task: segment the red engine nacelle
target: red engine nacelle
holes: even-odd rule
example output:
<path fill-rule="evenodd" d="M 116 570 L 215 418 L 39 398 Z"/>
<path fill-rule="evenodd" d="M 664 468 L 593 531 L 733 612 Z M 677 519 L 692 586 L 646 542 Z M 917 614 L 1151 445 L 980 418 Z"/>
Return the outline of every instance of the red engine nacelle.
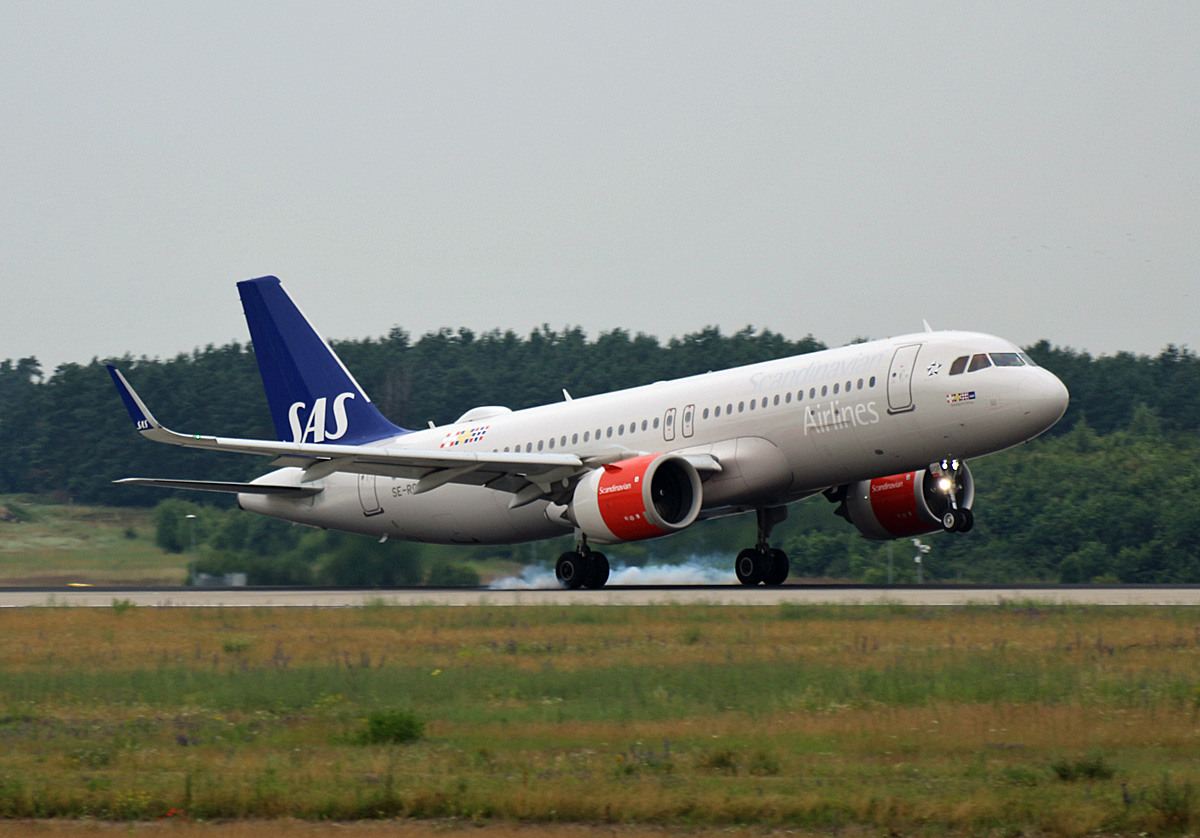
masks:
<path fill-rule="evenodd" d="M 589 539 L 598 543 L 609 544 L 653 538 L 682 530 L 696 520 L 701 507 L 702 489 L 698 472 L 685 458 L 671 454 L 653 454 L 632 458 L 598 468 L 587 474 L 575 487 L 570 512 L 576 524 Z"/>
<path fill-rule="evenodd" d="M 974 480 L 966 465 L 962 464 L 955 475 L 951 491 L 939 487 L 940 475 L 931 474 L 927 469 L 857 482 L 846 487 L 843 511 L 846 517 L 868 539 L 881 540 L 920 535 L 944 529 L 943 516 L 951 510 L 950 491 L 954 492 L 957 508 L 969 511 L 974 499 Z"/>

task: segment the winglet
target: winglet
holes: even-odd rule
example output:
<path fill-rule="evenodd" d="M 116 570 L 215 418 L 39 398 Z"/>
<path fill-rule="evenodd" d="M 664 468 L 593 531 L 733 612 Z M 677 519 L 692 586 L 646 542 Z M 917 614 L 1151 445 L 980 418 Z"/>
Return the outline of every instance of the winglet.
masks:
<path fill-rule="evenodd" d="M 163 426 L 159 423 L 130 385 L 121 372 L 114 365 L 106 365 L 116 387 L 137 430 L 144 435 L 154 437 L 153 431 L 162 430 Z"/>

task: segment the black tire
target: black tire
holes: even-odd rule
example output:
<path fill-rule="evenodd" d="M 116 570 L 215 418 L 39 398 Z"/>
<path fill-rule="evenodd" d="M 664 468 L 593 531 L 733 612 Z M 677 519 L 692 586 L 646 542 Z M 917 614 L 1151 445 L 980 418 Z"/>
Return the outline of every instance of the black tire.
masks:
<path fill-rule="evenodd" d="M 567 552 L 560 556 L 556 564 L 556 577 L 563 586 L 569 589 L 577 589 L 581 587 L 588 575 L 588 564 L 583 556 L 576 552 Z"/>
<path fill-rule="evenodd" d="M 973 512 L 969 509 L 957 509 L 959 519 L 955 530 L 960 533 L 964 533 L 968 532 L 973 528 L 974 522 Z"/>
<path fill-rule="evenodd" d="M 780 549 L 774 548 L 769 551 L 770 561 L 770 569 L 764 577 L 764 584 L 768 586 L 777 586 L 782 585 L 787 578 L 790 570 L 790 565 L 786 554 Z"/>
<path fill-rule="evenodd" d="M 742 585 L 753 586 L 762 582 L 766 571 L 767 557 L 754 548 L 747 548 L 739 553 L 735 563 L 735 574 Z"/>
<path fill-rule="evenodd" d="M 610 567 L 606 556 L 598 552 L 589 552 L 588 557 L 590 564 L 590 570 L 584 583 L 585 586 L 591 589 L 598 589 L 604 587 L 608 580 L 610 573 Z"/>

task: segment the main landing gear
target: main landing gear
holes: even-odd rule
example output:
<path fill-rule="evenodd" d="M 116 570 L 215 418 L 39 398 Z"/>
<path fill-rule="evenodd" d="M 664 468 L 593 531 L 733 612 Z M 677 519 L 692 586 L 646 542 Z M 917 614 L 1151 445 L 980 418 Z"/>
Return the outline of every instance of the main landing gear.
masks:
<path fill-rule="evenodd" d="M 557 580 L 566 588 L 573 589 L 584 587 L 596 589 L 603 587 L 609 578 L 610 568 L 605 554 L 588 549 L 586 538 L 582 538 L 576 550 L 563 553 L 557 560 L 555 571 Z"/>
<path fill-rule="evenodd" d="M 773 526 L 783 521 L 787 515 L 786 507 L 757 508 L 758 539 L 755 547 L 743 550 L 739 553 L 735 562 L 735 574 L 741 584 L 751 586 L 761 584 L 772 586 L 782 585 L 789 573 L 790 567 L 786 554 L 780 549 L 770 547 L 768 540 Z"/>

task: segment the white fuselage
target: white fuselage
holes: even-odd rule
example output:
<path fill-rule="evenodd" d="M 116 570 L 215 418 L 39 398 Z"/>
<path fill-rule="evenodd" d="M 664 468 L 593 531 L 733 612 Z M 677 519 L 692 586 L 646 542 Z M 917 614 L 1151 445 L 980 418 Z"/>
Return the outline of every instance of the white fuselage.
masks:
<path fill-rule="evenodd" d="M 379 441 L 381 447 L 601 455 L 617 448 L 637 453 L 709 453 L 722 467 L 702 484 L 705 514 L 786 504 L 832 486 L 918 469 L 947 457 L 965 460 L 1002 450 L 1041 434 L 1060 418 L 1067 404 L 1066 389 L 1052 373 L 1033 365 L 998 366 L 950 375 L 951 363 L 964 355 L 1019 352 L 1010 342 L 983 333 L 943 332 L 906 335 L 510 412 L 471 411 L 479 418 Z M 310 525 L 410 540 L 445 543 L 507 543 L 554 537 L 572 532 L 556 507 L 543 500 L 510 510 L 511 494 L 480 486 L 449 484 L 415 495 L 416 480 L 335 472 L 318 483 L 323 492 L 301 500 L 261 495 L 239 494 L 242 508 Z M 259 480 L 295 484 L 300 469 L 281 469 Z"/>

